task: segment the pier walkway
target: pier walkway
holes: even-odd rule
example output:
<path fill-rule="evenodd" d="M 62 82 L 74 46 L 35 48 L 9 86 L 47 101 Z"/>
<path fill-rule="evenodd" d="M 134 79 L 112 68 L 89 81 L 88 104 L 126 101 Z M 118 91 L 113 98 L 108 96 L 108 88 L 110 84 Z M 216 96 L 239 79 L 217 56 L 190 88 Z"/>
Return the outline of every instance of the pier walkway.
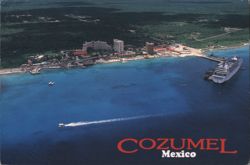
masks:
<path fill-rule="evenodd" d="M 203 55 L 199 55 L 198 57 L 204 58 L 209 60 L 217 62 L 221 62 L 225 61 L 225 58 L 216 56 L 213 56 L 209 55 L 211 56 Z"/>

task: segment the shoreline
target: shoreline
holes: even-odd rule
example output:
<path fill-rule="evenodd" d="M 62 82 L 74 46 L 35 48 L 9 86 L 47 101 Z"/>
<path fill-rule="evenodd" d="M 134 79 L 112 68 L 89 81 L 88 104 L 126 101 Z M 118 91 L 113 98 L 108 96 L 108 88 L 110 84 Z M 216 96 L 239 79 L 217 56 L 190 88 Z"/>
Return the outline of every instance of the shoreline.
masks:
<path fill-rule="evenodd" d="M 102 61 L 102 59 L 97 60 L 95 64 L 93 65 L 100 64 L 120 63 L 124 63 L 132 61 L 142 60 L 165 57 L 177 57 L 181 58 L 189 56 L 193 56 L 192 55 L 182 55 L 180 56 L 170 55 L 164 56 L 154 55 L 147 58 L 146 58 L 143 56 L 137 56 L 130 58 L 120 58 L 106 61 Z M 207 48 L 201 49 L 204 54 L 209 53 L 207 52 L 215 51 L 231 49 L 235 49 L 244 47 L 249 46 L 250 46 L 250 43 L 243 43 L 243 44 L 228 46 L 227 46 L 220 48 L 210 48 L 212 49 Z M 29 72 L 24 70 L 20 67 L 18 68 L 6 68 L 0 69 L 0 76 L 14 74 L 20 74 L 29 73 Z M 71 67 L 73 68 L 69 68 L 69 69 L 80 68 L 78 67 Z M 46 70 L 50 68 L 42 68 L 42 70 Z M 58 66 L 57 69 L 63 69 L 63 68 Z"/>
<path fill-rule="evenodd" d="M 20 68 L 3 68 L 5 69 L 0 69 L 0 76 L 3 75 L 18 74 L 22 74 L 27 72 L 24 71 Z"/>

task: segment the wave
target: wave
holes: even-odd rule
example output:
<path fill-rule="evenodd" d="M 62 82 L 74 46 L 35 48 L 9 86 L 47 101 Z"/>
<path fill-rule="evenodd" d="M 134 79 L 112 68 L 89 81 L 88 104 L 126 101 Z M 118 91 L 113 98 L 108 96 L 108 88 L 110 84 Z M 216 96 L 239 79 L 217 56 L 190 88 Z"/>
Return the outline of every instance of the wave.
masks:
<path fill-rule="evenodd" d="M 155 115 L 150 115 L 136 116 L 132 117 L 120 118 L 110 119 L 104 120 L 90 121 L 86 121 L 74 122 L 65 124 L 63 123 L 59 123 L 59 127 L 76 127 L 83 126 L 94 125 L 99 124 L 110 123 L 124 121 L 133 120 L 142 119 L 154 117 L 161 116 L 165 115 L 163 114 L 159 114 Z"/>

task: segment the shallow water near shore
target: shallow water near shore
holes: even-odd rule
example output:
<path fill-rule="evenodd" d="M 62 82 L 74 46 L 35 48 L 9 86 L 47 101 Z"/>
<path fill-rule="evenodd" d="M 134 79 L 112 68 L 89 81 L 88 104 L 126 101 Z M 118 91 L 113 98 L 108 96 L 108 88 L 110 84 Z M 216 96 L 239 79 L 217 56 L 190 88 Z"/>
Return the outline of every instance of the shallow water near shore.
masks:
<path fill-rule="evenodd" d="M 109 64 L 97 65 L 84 69 L 50 71 L 34 76 L 27 74 L 0 76 L 3 88 L 0 96 L 1 102 L 1 129 L 2 163 L 13 164 L 42 164 L 46 163 L 53 164 L 106 164 L 129 163 L 133 164 L 144 163 L 164 164 L 171 163 L 199 164 L 207 159 L 212 163 L 243 164 L 248 161 L 248 148 L 249 144 L 247 140 L 249 127 L 248 120 L 249 108 L 249 46 L 243 48 L 215 51 L 215 55 L 224 56 L 238 55 L 244 59 L 244 64 L 238 74 L 225 84 L 219 85 L 202 79 L 206 71 L 216 66 L 215 62 L 194 57 L 178 58 L 164 58 Z M 162 159 L 160 152 L 145 152 L 130 157 L 120 154 L 116 148 L 117 141 L 127 137 L 148 137 L 152 138 L 163 137 L 172 137 L 177 138 L 190 137 L 196 139 L 205 137 L 209 138 L 227 138 L 230 148 L 235 148 L 240 151 L 238 155 L 226 155 L 222 156 L 217 153 L 198 152 L 198 158 L 192 161 L 182 160 L 170 160 Z M 88 122 L 93 124 L 68 128 L 58 128 L 58 123 L 75 123 L 78 122 Z M 55 81 L 55 86 L 48 86 L 48 81 Z"/>

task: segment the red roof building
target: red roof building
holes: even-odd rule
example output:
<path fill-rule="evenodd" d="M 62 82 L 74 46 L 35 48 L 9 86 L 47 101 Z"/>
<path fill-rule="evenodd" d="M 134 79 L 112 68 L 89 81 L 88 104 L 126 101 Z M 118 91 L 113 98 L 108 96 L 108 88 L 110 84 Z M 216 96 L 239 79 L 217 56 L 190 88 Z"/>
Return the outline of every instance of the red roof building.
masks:
<path fill-rule="evenodd" d="M 86 50 L 82 50 L 78 49 L 80 50 L 75 50 L 73 53 L 74 56 L 87 56 L 87 51 Z"/>

